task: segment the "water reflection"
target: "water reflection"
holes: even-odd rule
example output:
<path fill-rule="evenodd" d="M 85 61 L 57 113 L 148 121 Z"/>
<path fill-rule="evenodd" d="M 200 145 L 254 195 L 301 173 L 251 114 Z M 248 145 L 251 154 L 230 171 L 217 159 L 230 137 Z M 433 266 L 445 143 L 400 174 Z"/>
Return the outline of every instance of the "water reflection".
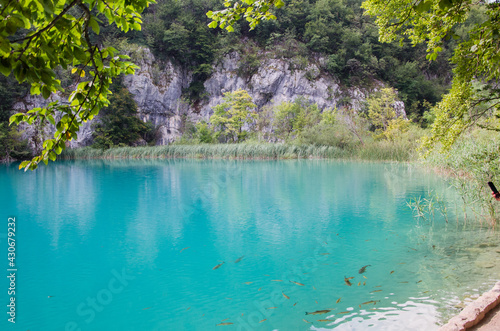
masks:
<path fill-rule="evenodd" d="M 312 326 L 310 330 L 329 330 L 333 329 L 342 331 L 365 330 L 387 330 L 392 331 L 407 330 L 410 325 L 412 330 L 436 330 L 440 327 L 437 324 L 438 320 L 436 319 L 437 311 L 435 305 L 410 301 L 400 304 L 394 303 L 394 307 L 373 308 L 369 310 L 361 310 L 356 313 L 352 313 L 341 318 L 337 318 L 334 322 L 328 324 L 325 328 Z M 434 300 L 427 303 L 436 303 Z"/>
<path fill-rule="evenodd" d="M 440 214 L 427 221 L 414 219 L 405 203 L 413 196 L 429 197 L 430 190 L 443 197 L 449 208 L 449 219 L 455 219 L 454 196 L 445 183 L 409 165 L 337 162 L 320 160 L 263 161 L 192 160 L 93 160 L 61 162 L 24 175 L 8 167 L 0 170 L 0 179 L 6 189 L 0 206 L 24 220 L 30 241 L 24 248 L 25 266 L 39 272 L 26 277 L 26 298 L 35 298 L 25 307 L 37 321 L 22 326 L 50 329 L 64 325 L 80 302 L 109 280 L 108 270 L 126 268 L 139 280 L 129 286 L 126 292 L 113 302 L 91 328 L 99 330 L 121 327 L 130 329 L 141 327 L 140 321 L 148 321 L 148 329 L 160 329 L 166 325 L 177 329 L 210 330 L 227 318 L 233 323 L 253 329 L 295 329 L 320 328 L 345 330 L 364 329 L 374 324 L 378 329 L 429 329 L 464 301 L 464 293 L 473 294 L 475 289 L 486 287 L 500 271 L 495 260 L 496 234 L 468 223 L 447 222 Z M 47 311 L 37 312 L 46 302 L 42 284 L 49 284 L 69 309 L 57 316 Z M 303 321 L 305 311 L 331 310 L 330 322 L 307 324 Z M 48 278 L 56 272 L 59 282 L 53 284 Z M 353 277 L 351 287 L 345 283 L 344 277 Z M 362 275 L 358 272 L 364 265 L 371 265 Z M 362 303 L 376 301 L 372 308 Z M 137 319 L 137 314 L 149 314 L 143 319 Z"/>
<path fill-rule="evenodd" d="M 37 171 L 24 173 L 17 169 L 17 165 L 13 164 L 8 167 L 6 181 L 10 182 L 11 192 L 16 194 L 11 195 L 12 201 L 8 208 L 15 206 L 15 210 L 22 210 L 33 218 L 39 225 L 44 227 L 50 232 L 51 242 L 54 248 L 58 248 L 62 226 L 71 224 L 76 227 L 79 236 L 86 237 L 95 222 L 96 216 L 94 212 L 99 190 L 94 171 L 78 165 L 66 164 L 54 164 L 49 168 L 42 165 Z"/>

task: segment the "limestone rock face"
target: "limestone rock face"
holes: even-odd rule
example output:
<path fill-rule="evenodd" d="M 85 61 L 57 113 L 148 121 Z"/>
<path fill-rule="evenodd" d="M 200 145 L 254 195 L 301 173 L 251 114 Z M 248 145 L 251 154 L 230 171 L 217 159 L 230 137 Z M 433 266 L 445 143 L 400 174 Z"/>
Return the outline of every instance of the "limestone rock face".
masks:
<path fill-rule="evenodd" d="M 222 101 L 223 93 L 241 89 L 247 90 L 256 105 L 260 108 L 269 104 L 278 104 L 284 101 L 292 101 L 298 97 L 303 97 L 316 104 L 320 109 L 331 108 L 337 106 L 342 95 L 339 85 L 333 77 L 321 76 L 319 68 L 315 64 L 311 64 L 302 70 L 290 70 L 290 63 L 279 59 L 268 59 L 261 61 L 261 65 L 253 76 L 249 79 L 245 79 L 236 75 L 239 62 L 239 55 L 235 53 L 226 56 L 220 64 L 216 66 L 213 74 L 205 83 L 205 88 L 209 95 L 209 103 L 202 109 L 205 114 L 210 113 L 210 109 Z"/>
<path fill-rule="evenodd" d="M 186 70 L 174 65 L 169 61 L 157 61 L 151 52 L 147 49 L 142 48 L 136 62 L 140 66 L 135 75 L 129 75 L 125 77 L 124 84 L 132 94 L 138 106 L 138 115 L 144 121 L 151 121 L 157 129 L 159 134 L 157 144 L 163 145 L 171 142 L 180 135 L 181 119 L 181 114 L 189 114 L 190 110 L 189 104 L 182 99 L 182 90 L 190 86 L 191 78 L 191 74 Z"/>
<path fill-rule="evenodd" d="M 235 52 L 227 55 L 215 65 L 211 76 L 204 83 L 206 95 L 201 104 L 191 105 L 186 101 L 182 99 L 182 91 L 189 86 L 192 80 L 191 73 L 167 61 L 157 61 L 149 50 L 144 49 L 138 63 L 142 67 L 135 75 L 126 77 L 125 83 L 138 105 L 140 118 L 146 121 L 152 121 L 159 131 L 157 144 L 168 144 L 180 136 L 184 118 L 196 122 L 203 119 L 207 121 L 213 112 L 212 108 L 221 102 L 225 92 L 230 92 L 240 89 L 246 90 L 260 110 L 266 106 L 296 99 L 302 97 L 317 105 L 321 109 L 333 108 L 348 104 L 356 110 L 362 109 L 364 102 L 369 95 L 384 86 L 379 82 L 374 83 L 375 88 L 370 90 L 354 87 L 347 89 L 343 89 L 335 77 L 322 74 L 317 64 L 310 64 L 302 69 L 294 69 L 289 61 L 282 59 L 274 59 L 263 56 L 258 69 L 251 77 L 243 77 L 238 74 L 241 61 L 239 54 Z M 405 117 L 404 102 L 397 102 L 394 106 L 397 115 Z"/>
<path fill-rule="evenodd" d="M 53 138 L 53 135 L 56 130 L 54 126 L 47 122 L 43 126 L 39 125 L 33 125 L 29 126 L 25 124 L 21 124 L 19 128 L 22 133 L 22 138 L 27 139 L 32 150 L 38 153 L 42 148 L 41 144 L 43 140 Z M 34 108 L 47 106 L 49 103 L 57 101 L 62 104 L 68 104 L 67 99 L 59 94 L 53 94 L 46 100 L 39 96 L 35 96 L 29 95 L 22 100 L 14 105 L 14 110 L 17 112 L 24 112 Z M 93 122 L 87 122 L 80 126 L 80 129 L 77 135 L 77 139 L 69 142 L 67 146 L 73 148 L 87 146 L 92 143 L 92 137 L 93 129 L 92 124 L 99 120 L 97 116 Z M 57 122 L 60 118 L 61 114 L 56 114 L 54 117 Z"/>
<path fill-rule="evenodd" d="M 157 131 L 157 145 L 171 144 L 180 134 L 186 119 L 195 122 L 203 119 L 207 121 L 213 112 L 212 108 L 221 102 L 225 92 L 230 92 L 240 89 L 247 90 L 260 111 L 264 107 L 302 97 L 317 105 L 321 109 L 333 108 L 348 105 L 356 110 L 361 110 L 368 95 L 383 87 L 381 82 L 374 82 L 372 90 L 357 87 L 343 88 L 335 77 L 321 73 L 319 63 L 324 60 L 320 58 L 298 69 L 285 59 L 268 58 L 264 53 L 259 67 L 251 77 L 242 77 L 238 74 L 241 61 L 239 54 L 235 52 L 227 55 L 214 66 L 212 75 L 204 83 L 206 94 L 202 102 L 192 105 L 183 98 L 183 90 L 189 87 L 192 80 L 192 73 L 168 60 L 156 59 L 149 49 L 141 48 L 131 56 L 140 67 L 134 75 L 125 76 L 124 84 L 132 94 L 138 106 L 138 116 L 144 121 L 152 121 Z M 18 110 L 44 106 L 55 99 L 65 103 L 65 98 L 56 95 L 46 100 L 40 97 L 29 97 L 14 107 Z M 92 138 L 92 126 L 86 122 L 81 130 L 77 140 L 70 143 L 71 147 L 90 145 Z M 397 102 L 394 106 L 397 114 L 406 118 L 403 102 Z M 50 136 L 54 129 L 49 126 L 44 129 L 45 134 Z M 29 136 L 36 133 L 29 127 L 25 134 Z"/>

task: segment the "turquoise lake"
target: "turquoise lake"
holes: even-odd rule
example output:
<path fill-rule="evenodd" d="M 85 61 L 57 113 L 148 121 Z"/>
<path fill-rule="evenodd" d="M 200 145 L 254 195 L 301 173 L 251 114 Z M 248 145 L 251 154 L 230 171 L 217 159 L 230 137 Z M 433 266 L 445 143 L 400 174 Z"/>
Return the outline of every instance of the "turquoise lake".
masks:
<path fill-rule="evenodd" d="M 0 284 L 4 309 L 0 330 L 385 330 L 434 330 L 462 307 L 496 282 L 500 273 L 500 263 L 495 262 L 500 253 L 498 233 L 480 225 L 472 214 L 465 219 L 459 198 L 443 179 L 413 165 L 343 162 L 320 160 L 260 161 L 194 160 L 150 160 L 116 161 L 60 161 L 30 173 L 19 171 L 16 164 L 0 166 L 0 252 L 7 276 L 7 225 L 9 216 L 16 219 L 16 324 L 9 323 L 7 312 L 9 280 L 4 276 Z M 407 202 L 416 197 L 440 197 L 443 207 L 425 220 L 414 218 Z"/>

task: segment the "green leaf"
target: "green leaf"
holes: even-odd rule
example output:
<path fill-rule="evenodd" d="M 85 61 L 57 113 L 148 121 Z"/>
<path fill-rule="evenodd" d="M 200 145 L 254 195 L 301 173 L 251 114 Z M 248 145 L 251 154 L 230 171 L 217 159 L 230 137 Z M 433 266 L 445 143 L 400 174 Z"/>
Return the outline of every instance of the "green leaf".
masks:
<path fill-rule="evenodd" d="M 40 85 L 38 84 L 32 84 L 31 89 L 30 87 L 30 92 L 32 95 L 36 95 L 40 94 L 41 90 L 40 92 Z"/>
<path fill-rule="evenodd" d="M 93 18 L 95 17 L 90 17 L 89 24 L 89 25 L 96 34 L 99 34 L 100 30 L 100 28 L 98 22 Z"/>
<path fill-rule="evenodd" d="M 22 168 L 27 168 L 27 167 L 30 163 L 30 161 L 23 161 L 19 166 L 19 170 L 24 169 Z"/>
<path fill-rule="evenodd" d="M 11 45 L 10 43 L 7 39 L 1 38 L 0 39 L 0 55 L 2 55 L 10 53 L 11 49 Z"/>
<path fill-rule="evenodd" d="M 426 55 L 426 59 L 431 60 L 429 61 L 433 61 L 437 59 L 437 53 L 431 53 Z"/>
<path fill-rule="evenodd" d="M 43 144 L 43 148 L 46 149 L 52 149 L 52 148 L 54 144 L 54 140 L 50 139 L 48 140 L 46 140 Z"/>
<path fill-rule="evenodd" d="M 3 61 L 2 60 L 4 59 L 0 60 L 0 73 L 1 73 L 6 76 L 9 76 L 11 72 L 11 69 L 10 64 L 7 60 Z"/>
<path fill-rule="evenodd" d="M 22 121 L 25 116 L 26 115 L 22 113 L 19 113 L 12 115 L 9 120 L 9 125 L 12 125 L 14 122 L 16 125 L 18 124 Z"/>
<path fill-rule="evenodd" d="M 446 10 L 452 7 L 453 5 L 452 1 L 450 0 L 440 0 L 439 5 L 439 6 L 442 10 Z"/>
<path fill-rule="evenodd" d="M 420 13 L 426 12 L 429 11 L 432 5 L 432 3 L 431 1 L 421 0 L 419 4 L 415 6 L 415 10 Z"/>
<path fill-rule="evenodd" d="M 74 47 L 73 52 L 73 53 L 77 59 L 81 61 L 81 62 L 85 62 L 87 58 L 86 55 L 85 51 L 78 47 Z"/>
<path fill-rule="evenodd" d="M 42 71 L 41 76 L 41 81 L 47 85 L 51 85 L 52 83 L 52 78 L 49 72 L 45 71 Z"/>
<path fill-rule="evenodd" d="M 14 34 L 17 30 L 17 27 L 14 21 L 15 20 L 9 19 L 11 20 L 7 20 L 5 25 L 5 29 L 9 35 L 10 35 Z"/>
<path fill-rule="evenodd" d="M 46 99 L 50 98 L 51 92 L 47 85 L 43 85 L 41 90 L 43 98 Z"/>
<path fill-rule="evenodd" d="M 54 5 L 51 0 L 43 0 L 43 4 L 45 12 L 51 15 L 54 14 Z"/>
<path fill-rule="evenodd" d="M 31 4 L 33 4 L 37 7 L 36 8 L 39 12 L 43 12 L 44 10 L 43 4 L 38 0 L 34 0 L 36 1 L 32 1 Z"/>
<path fill-rule="evenodd" d="M 53 125 L 55 125 L 55 120 L 52 115 L 48 115 L 47 118 L 49 122 Z"/>

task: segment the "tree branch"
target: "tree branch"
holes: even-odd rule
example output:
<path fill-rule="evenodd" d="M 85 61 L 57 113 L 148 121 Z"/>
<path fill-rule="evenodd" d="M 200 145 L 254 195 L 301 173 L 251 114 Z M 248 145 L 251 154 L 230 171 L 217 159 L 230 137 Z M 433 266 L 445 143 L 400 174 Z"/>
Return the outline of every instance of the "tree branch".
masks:
<path fill-rule="evenodd" d="M 32 35 L 13 41 L 12 43 L 20 42 L 21 41 L 28 40 L 28 41 L 26 45 L 22 50 L 16 60 L 17 61 L 19 61 L 22 56 L 29 46 L 32 41 L 37 38 L 44 32 L 48 30 L 53 27 L 58 20 L 70 9 L 77 3 L 81 0 L 74 0 L 74 1 L 65 8 L 64 8 L 62 12 L 58 15 L 44 28 L 36 32 Z"/>
<path fill-rule="evenodd" d="M 9 0 L 7 4 L 5 6 L 0 13 L 0 16 L 3 16 L 4 12 L 8 6 L 15 0 Z"/>
<path fill-rule="evenodd" d="M 62 12 L 55 17 L 46 27 L 38 31 L 32 35 L 22 38 L 12 41 L 12 43 L 14 43 L 22 41 L 28 39 L 32 39 L 39 36 L 42 33 L 54 26 L 57 21 L 70 9 L 77 3 L 81 0 L 74 0 L 73 2 L 69 4 L 66 8 L 64 8 Z"/>

